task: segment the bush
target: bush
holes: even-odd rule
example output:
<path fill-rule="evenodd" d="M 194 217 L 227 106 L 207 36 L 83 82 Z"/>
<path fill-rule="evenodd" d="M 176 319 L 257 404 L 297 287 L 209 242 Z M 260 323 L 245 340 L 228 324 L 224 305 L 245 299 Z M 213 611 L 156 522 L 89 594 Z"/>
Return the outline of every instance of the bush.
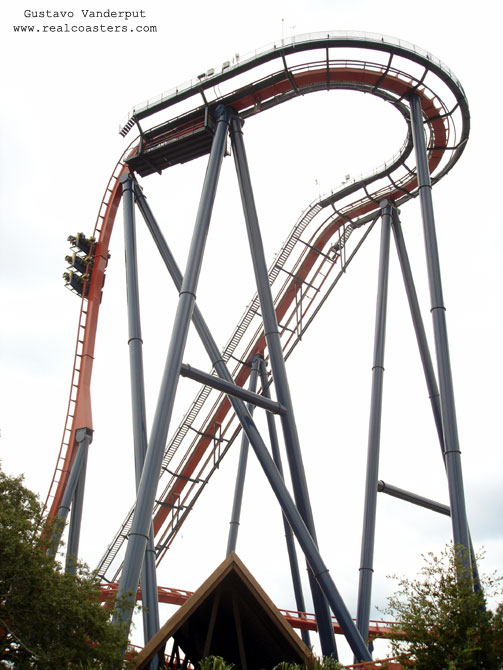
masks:
<path fill-rule="evenodd" d="M 463 577 L 461 552 L 449 545 L 438 558 L 431 553 L 427 555 L 419 579 L 411 580 L 404 578 L 398 580 L 400 589 L 388 600 L 388 607 L 383 611 L 398 621 L 397 631 L 392 640 L 393 653 L 412 670 L 501 670 L 503 666 L 503 603 L 499 603 L 493 613 L 487 606 L 487 597 L 502 597 L 501 578 L 495 574 L 481 577 L 481 589 L 474 591 L 470 575 Z"/>
<path fill-rule="evenodd" d="M 63 572 L 60 564 L 41 550 L 42 508 L 36 495 L 23 486 L 22 477 L 9 477 L 0 470 L 0 603 L 0 665 L 21 670 L 35 668 L 42 670 L 65 668 L 123 668 L 122 651 L 126 644 L 125 632 L 111 622 L 111 612 L 100 605 L 100 581 L 84 564 L 78 564 L 74 575 Z"/>

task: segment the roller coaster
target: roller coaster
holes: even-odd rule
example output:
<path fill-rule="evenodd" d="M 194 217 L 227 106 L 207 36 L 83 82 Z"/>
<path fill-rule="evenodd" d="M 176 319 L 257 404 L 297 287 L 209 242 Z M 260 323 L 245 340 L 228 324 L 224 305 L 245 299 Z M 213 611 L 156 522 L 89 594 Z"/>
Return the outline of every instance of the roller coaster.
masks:
<path fill-rule="evenodd" d="M 151 599 L 180 604 L 187 594 L 155 586 L 155 564 L 159 564 L 242 428 L 257 454 L 283 510 L 287 524 L 303 549 L 310 571 L 317 624 L 301 625 L 307 620 L 298 584 L 294 584 L 299 612 L 289 614 L 291 625 L 319 630 L 323 653 L 337 655 L 332 631 L 344 633 L 357 659 L 371 661 L 366 640 L 384 633 L 369 618 L 378 457 L 388 250 L 391 229 L 395 236 L 449 484 L 450 508 L 379 482 L 380 490 L 452 516 L 454 541 L 470 547 L 464 500 L 431 196 L 431 187 L 449 172 L 462 155 L 469 135 L 470 119 L 467 100 L 461 84 L 451 70 L 431 54 L 402 40 L 366 33 L 330 32 L 285 39 L 243 58 L 238 57 L 134 108 L 119 132 L 124 138 L 135 126 L 139 133 L 119 158 L 106 187 L 92 235 L 77 234 L 70 239 L 72 249 L 65 281 L 81 300 L 70 395 L 60 450 L 46 501 L 47 517 L 66 517 L 71 510 L 68 555 L 77 555 L 87 453 L 92 438 L 91 381 L 97 328 L 112 231 L 121 199 L 131 233 L 126 249 L 132 379 L 139 407 L 144 403 L 141 373 L 141 340 L 134 246 L 134 205 L 139 209 L 180 294 L 157 410 L 148 444 L 142 415 L 133 418 L 138 497 L 106 549 L 97 567 L 106 591 L 136 592 L 142 571 L 142 593 L 150 582 Z M 379 285 L 358 615 L 355 627 L 317 551 L 315 533 L 284 366 L 378 220 L 382 220 Z M 403 116 L 406 132 L 400 151 L 368 175 L 347 182 L 311 203 L 299 218 L 269 268 L 265 267 L 243 141 L 243 124 L 271 108 L 308 93 L 341 89 L 366 93 L 385 101 Z M 258 287 L 223 350 L 217 347 L 194 301 L 198 275 L 217 180 L 230 133 Z M 207 155 L 209 161 L 187 268 L 182 276 L 137 180 Z M 425 232 L 438 371 L 436 375 L 427 345 L 400 225 L 398 206 L 419 197 Z M 244 402 L 267 409 L 268 418 L 280 417 L 294 492 L 295 504 L 283 483 L 279 453 L 270 458 Z M 192 319 L 213 364 L 209 374 L 182 363 L 186 334 Z M 180 375 L 199 381 L 202 386 L 177 427 L 170 427 L 170 410 Z M 148 638 L 159 626 L 153 620 Z M 274 452 L 274 430 L 268 435 Z"/>

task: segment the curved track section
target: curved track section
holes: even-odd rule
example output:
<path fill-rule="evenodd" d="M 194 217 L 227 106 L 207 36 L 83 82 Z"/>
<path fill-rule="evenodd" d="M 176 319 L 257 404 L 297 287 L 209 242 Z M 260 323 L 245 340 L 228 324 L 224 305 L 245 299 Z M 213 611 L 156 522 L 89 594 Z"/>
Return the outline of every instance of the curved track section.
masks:
<path fill-rule="evenodd" d="M 378 96 L 396 108 L 405 119 L 406 135 L 399 153 L 369 175 L 336 190 L 311 204 L 299 219 L 275 259 L 269 273 L 285 357 L 293 351 L 370 230 L 364 225 L 375 219 L 380 200 L 387 197 L 399 205 L 418 194 L 407 99 L 414 94 L 421 97 L 432 184 L 445 175 L 459 159 L 469 135 L 469 107 L 460 83 L 450 70 L 430 54 L 406 43 L 368 34 L 328 33 L 295 38 L 272 46 L 234 64 L 223 64 L 221 73 L 210 73 L 134 109 L 122 132 L 124 136 L 133 125 L 146 118 L 168 114 L 168 119 L 143 132 L 131 151 L 127 150 L 117 165 L 100 208 L 97 255 L 106 260 L 111 232 L 120 197 L 117 180 L 122 171 L 129 169 L 143 176 L 208 153 L 211 140 L 212 110 L 219 104 L 231 106 L 245 119 L 298 96 L 317 91 L 335 89 L 355 90 Z M 166 446 L 153 521 L 158 559 L 161 559 L 240 429 L 226 396 L 203 386 Z M 82 353 L 77 345 L 76 360 L 82 361 L 76 389 L 75 411 L 70 430 L 68 417 L 54 480 L 49 493 L 50 515 L 55 515 L 74 453 L 73 436 L 86 402 L 90 419 L 89 386 L 102 280 L 93 270 L 84 328 L 79 324 Z M 237 359 L 232 375 L 238 385 L 245 385 L 249 372 L 248 361 L 255 352 L 268 354 L 258 312 L 258 298 L 254 295 L 223 352 L 224 360 Z M 116 580 L 121 570 L 120 551 L 132 521 L 134 506 L 111 542 L 97 568 L 106 580 Z"/>
<path fill-rule="evenodd" d="M 92 236 L 96 241 L 96 247 L 92 277 L 87 298 L 84 290 L 81 302 L 68 405 L 63 434 L 54 472 L 44 507 L 50 519 L 56 516 L 67 483 L 76 448 L 75 434 L 78 429 L 84 427 L 93 429 L 90 390 L 96 335 L 101 297 L 108 257 L 109 244 L 115 218 L 122 194 L 118 179 L 128 169 L 124 161 L 132 148 L 130 144 L 117 163 L 107 184 L 99 209 Z"/>

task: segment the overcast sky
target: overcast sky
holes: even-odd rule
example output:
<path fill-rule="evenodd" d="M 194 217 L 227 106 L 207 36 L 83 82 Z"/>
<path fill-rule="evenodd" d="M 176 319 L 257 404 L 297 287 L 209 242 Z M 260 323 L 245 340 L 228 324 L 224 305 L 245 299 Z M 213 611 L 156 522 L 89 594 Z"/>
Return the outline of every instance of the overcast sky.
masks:
<path fill-rule="evenodd" d="M 127 25 L 156 26 L 156 33 L 15 33 L 12 25 L 64 25 L 65 19 L 26 18 L 23 13 L 59 8 L 9 2 L 2 16 L 1 197 L 1 350 L 0 455 L 4 469 L 11 474 L 25 473 L 26 483 L 46 499 L 63 429 L 80 301 L 62 286 L 68 235 L 81 231 L 91 234 L 105 185 L 127 142 L 118 135 L 119 124 L 132 106 L 228 60 L 290 35 L 329 30 L 364 30 L 396 36 L 429 50 L 456 72 L 468 96 L 472 122 L 471 138 L 459 163 L 433 191 L 445 295 L 467 506 L 474 545 L 487 548 L 483 571 L 499 567 L 503 556 L 502 443 L 500 430 L 502 361 L 500 168 L 501 136 L 497 125 L 502 99 L 495 72 L 500 59 L 494 2 L 422 2 L 419 6 L 396 1 L 207 3 L 197 0 L 189 5 L 146 2 L 88 6 L 67 0 L 63 9 L 74 11 L 73 25 L 85 25 L 81 9 L 144 10 L 145 16 Z M 379 236 L 377 228 L 287 364 L 322 555 L 350 610 L 355 613 L 367 441 Z M 357 175 L 379 165 L 399 148 L 406 132 L 394 113 L 361 94 L 318 93 L 247 121 L 245 135 L 269 264 L 301 212 L 318 196 L 338 186 L 346 174 Z M 94 440 L 90 450 L 81 557 L 95 566 L 133 500 L 134 483 L 129 404 L 122 217 L 117 217 L 99 327 L 93 383 Z M 386 352 L 380 478 L 448 504 L 445 479 L 397 262 L 392 248 Z M 253 293 L 251 279 L 244 276 L 245 237 L 232 159 L 225 159 L 198 300 L 219 345 L 223 346 Z M 194 590 L 224 557 L 238 450 L 236 443 L 160 567 L 158 582 L 163 585 Z M 438 551 L 451 537 L 450 520 L 381 495 L 379 499 L 373 604 L 383 607 L 394 587 L 386 574 L 416 574 L 422 552 Z M 252 457 L 237 552 L 279 607 L 293 608 L 280 514 Z M 145 357 L 149 420 L 153 417 L 159 380 L 165 357 L 176 294 L 149 247 L 146 236 L 139 232 Z M 183 267 L 205 168 L 206 159 L 143 180 L 145 191 L 181 267 Z M 418 201 L 406 203 L 401 212 L 431 343 L 431 326 Z M 184 361 L 208 368 L 199 346 L 191 341 Z M 182 381 L 180 413 L 198 390 L 194 382 Z"/>

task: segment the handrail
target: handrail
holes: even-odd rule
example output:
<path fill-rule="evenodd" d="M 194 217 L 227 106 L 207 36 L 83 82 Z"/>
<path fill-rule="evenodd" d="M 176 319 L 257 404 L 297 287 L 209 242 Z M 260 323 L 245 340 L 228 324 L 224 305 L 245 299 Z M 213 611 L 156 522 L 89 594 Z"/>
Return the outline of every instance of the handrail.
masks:
<path fill-rule="evenodd" d="M 198 94 L 246 71 L 257 63 L 261 64 L 291 53 L 297 53 L 301 50 L 336 47 L 336 48 L 353 47 L 373 50 L 377 48 L 388 53 L 400 55 L 416 62 L 428 62 L 443 79 L 452 81 L 465 97 L 460 82 L 451 69 L 431 53 L 411 43 L 391 36 L 361 31 L 331 31 L 327 32 L 309 33 L 286 38 L 267 45 L 241 57 L 233 57 L 233 64 L 209 75 L 200 75 L 156 96 L 134 106 L 129 113 L 127 119 L 121 126 L 122 129 L 130 119 L 140 119 L 175 104 L 179 101 Z"/>

